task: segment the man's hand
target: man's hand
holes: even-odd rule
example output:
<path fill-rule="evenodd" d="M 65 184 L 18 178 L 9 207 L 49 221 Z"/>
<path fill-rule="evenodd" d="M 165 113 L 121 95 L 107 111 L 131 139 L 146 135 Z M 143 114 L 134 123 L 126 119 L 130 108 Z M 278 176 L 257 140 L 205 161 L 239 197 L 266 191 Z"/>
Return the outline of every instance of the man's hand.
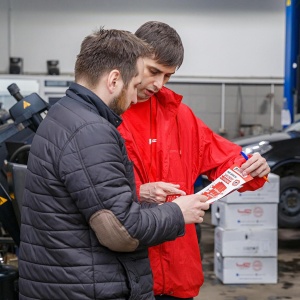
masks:
<path fill-rule="evenodd" d="M 185 191 L 180 190 L 180 185 L 176 184 L 169 183 L 163 182 L 153 182 L 151 183 L 147 183 L 140 186 L 140 201 L 144 202 L 161 203 L 165 202 L 168 195 L 176 194 L 181 195 L 186 195 Z"/>
<path fill-rule="evenodd" d="M 203 217 L 205 213 L 206 212 L 204 211 L 209 209 L 209 204 L 207 203 L 206 202 L 208 198 L 202 195 L 196 194 L 192 194 L 194 195 L 183 196 L 179 197 L 172 202 L 176 203 L 180 208 L 183 214 L 185 223 L 187 224 L 198 223 L 202 223 L 203 221 Z"/>
<path fill-rule="evenodd" d="M 270 172 L 270 168 L 266 161 L 266 159 L 262 157 L 259 153 L 254 153 L 251 157 L 249 154 L 249 159 L 244 163 L 241 165 L 241 169 L 243 170 L 244 175 L 248 175 L 249 174 L 253 177 L 257 177 L 257 176 L 261 178 L 269 174 Z"/>

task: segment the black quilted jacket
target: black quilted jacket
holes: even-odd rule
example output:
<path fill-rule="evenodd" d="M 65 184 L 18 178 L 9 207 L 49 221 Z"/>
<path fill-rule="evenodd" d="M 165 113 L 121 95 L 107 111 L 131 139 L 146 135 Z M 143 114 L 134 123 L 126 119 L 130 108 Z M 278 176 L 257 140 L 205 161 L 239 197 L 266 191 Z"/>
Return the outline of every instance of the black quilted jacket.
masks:
<path fill-rule="evenodd" d="M 147 247 L 172 239 L 183 234 L 184 228 L 182 213 L 177 205 L 173 203 L 156 206 L 143 207 L 136 201 L 135 188 L 131 163 L 128 159 L 123 141 L 116 129 L 121 121 L 95 94 L 74 82 L 67 91 L 67 95 L 51 108 L 35 135 L 30 154 L 22 210 L 21 241 L 19 261 L 19 281 L 20 299 L 70 299 L 74 300 L 97 299 L 128 299 L 145 300 L 154 299 L 152 291 L 152 276 L 147 255 Z M 110 209 L 132 237 L 139 240 L 139 248 L 134 252 L 114 252 L 100 244 L 94 232 L 89 225 L 89 219 L 96 212 L 103 209 Z"/>

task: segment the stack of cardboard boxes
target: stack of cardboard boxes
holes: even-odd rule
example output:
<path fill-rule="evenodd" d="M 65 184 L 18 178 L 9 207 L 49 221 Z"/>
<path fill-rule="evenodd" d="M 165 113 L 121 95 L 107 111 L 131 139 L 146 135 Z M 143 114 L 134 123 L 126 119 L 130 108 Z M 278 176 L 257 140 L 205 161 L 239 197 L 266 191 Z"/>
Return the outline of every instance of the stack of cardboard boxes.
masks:
<path fill-rule="evenodd" d="M 277 213 L 279 198 L 279 176 L 273 174 L 269 174 L 269 181 L 260 189 L 255 191 L 240 193 L 236 191 L 213 203 L 211 207 L 212 224 L 217 226 L 215 230 L 214 270 L 217 277 L 225 284 L 232 284 L 277 283 L 277 260 L 278 238 Z"/>

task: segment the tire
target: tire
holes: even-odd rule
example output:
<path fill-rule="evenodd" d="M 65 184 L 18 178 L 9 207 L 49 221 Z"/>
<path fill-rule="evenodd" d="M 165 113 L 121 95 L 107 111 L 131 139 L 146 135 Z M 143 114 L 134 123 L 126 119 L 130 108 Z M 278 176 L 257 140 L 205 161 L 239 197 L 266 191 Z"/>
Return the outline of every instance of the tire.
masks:
<path fill-rule="evenodd" d="M 280 195 L 278 209 L 278 226 L 281 228 L 293 228 L 300 227 L 300 178 L 295 176 L 288 176 L 280 179 Z"/>
<path fill-rule="evenodd" d="M 31 148 L 31 144 L 26 144 L 17 149 L 11 156 L 9 160 L 11 162 L 13 162 L 21 164 L 27 164 L 29 153 L 29 152 Z"/>

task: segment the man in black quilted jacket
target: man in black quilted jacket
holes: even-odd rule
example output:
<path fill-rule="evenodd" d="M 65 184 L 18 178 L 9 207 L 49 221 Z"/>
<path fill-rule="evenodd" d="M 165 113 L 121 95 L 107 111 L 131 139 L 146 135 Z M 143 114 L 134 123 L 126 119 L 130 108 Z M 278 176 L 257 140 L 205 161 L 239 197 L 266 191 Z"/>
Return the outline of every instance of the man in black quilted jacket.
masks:
<path fill-rule="evenodd" d="M 139 204 L 136 197 L 132 166 L 128 159 L 123 140 L 116 128 L 121 122 L 120 115 L 133 103 L 137 102 L 137 87 L 142 80 L 143 68 L 143 57 L 148 56 L 150 52 L 148 46 L 132 34 L 124 31 L 100 29 L 83 40 L 75 67 L 75 83 L 71 84 L 64 97 L 52 107 L 38 129 L 33 141 L 29 157 L 22 212 L 21 239 L 19 262 L 19 283 L 20 299 L 70 299 L 74 300 L 97 299 L 128 299 L 145 300 L 154 299 L 152 288 L 152 276 L 146 248 L 184 235 L 184 223 L 199 223 L 203 221 L 204 210 L 208 209 L 205 197 L 197 195 L 179 197 L 173 202 L 160 205 L 154 204 Z"/>

